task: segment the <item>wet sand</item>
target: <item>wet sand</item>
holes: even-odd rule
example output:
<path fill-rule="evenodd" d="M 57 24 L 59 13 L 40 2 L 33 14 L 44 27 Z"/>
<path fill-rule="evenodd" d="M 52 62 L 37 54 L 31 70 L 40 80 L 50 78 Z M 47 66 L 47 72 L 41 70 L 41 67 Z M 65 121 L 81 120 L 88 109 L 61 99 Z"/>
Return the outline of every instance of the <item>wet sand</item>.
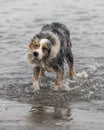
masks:
<path fill-rule="evenodd" d="M 104 102 L 93 102 L 87 103 L 89 102 L 70 103 L 72 104 L 68 107 L 62 107 L 62 108 L 50 106 L 44 106 L 41 104 L 33 104 L 35 105 L 21 103 L 14 101 L 10 101 L 2 99 L 0 101 L 0 130 L 47 130 L 70 130 L 103 130 L 104 126 Z M 100 105 L 103 103 L 102 109 L 98 110 L 100 109 L 93 106 L 97 106 L 100 104 Z"/>

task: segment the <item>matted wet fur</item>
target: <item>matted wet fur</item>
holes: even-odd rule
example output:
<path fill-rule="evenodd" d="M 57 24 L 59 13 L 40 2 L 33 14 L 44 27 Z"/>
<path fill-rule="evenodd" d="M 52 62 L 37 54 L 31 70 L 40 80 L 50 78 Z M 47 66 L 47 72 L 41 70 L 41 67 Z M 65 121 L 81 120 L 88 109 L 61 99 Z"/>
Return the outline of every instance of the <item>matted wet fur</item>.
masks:
<path fill-rule="evenodd" d="M 51 23 L 53 24 L 48 24 L 44 26 L 43 27 L 39 33 L 33 37 L 28 47 L 28 50 L 26 56 L 27 62 L 33 65 L 34 69 L 34 73 L 33 84 L 35 90 L 39 90 L 40 89 L 38 79 L 40 75 L 43 76 L 46 70 L 47 71 L 55 71 L 56 73 L 55 86 L 55 90 L 57 90 L 60 88 L 64 73 L 64 61 L 66 60 L 68 64 L 69 68 L 69 74 L 72 79 L 76 76 L 75 75 L 73 69 L 73 57 L 71 49 L 70 33 L 68 28 L 63 24 L 59 23 Z"/>

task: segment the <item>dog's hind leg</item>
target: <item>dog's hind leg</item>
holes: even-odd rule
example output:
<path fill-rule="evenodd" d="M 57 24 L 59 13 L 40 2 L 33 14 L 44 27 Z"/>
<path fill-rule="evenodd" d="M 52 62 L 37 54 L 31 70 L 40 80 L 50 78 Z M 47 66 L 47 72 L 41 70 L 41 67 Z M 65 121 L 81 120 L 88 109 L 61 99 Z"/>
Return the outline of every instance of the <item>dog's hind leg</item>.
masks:
<path fill-rule="evenodd" d="M 73 56 L 71 49 L 67 49 L 66 53 L 66 57 L 65 58 L 68 64 L 69 68 L 69 74 L 71 78 L 72 79 L 76 79 L 76 78 L 73 68 L 74 61 Z"/>
<path fill-rule="evenodd" d="M 61 87 L 63 77 L 64 73 L 64 66 L 60 72 L 57 72 L 57 75 L 55 81 L 55 90 L 59 90 Z"/>

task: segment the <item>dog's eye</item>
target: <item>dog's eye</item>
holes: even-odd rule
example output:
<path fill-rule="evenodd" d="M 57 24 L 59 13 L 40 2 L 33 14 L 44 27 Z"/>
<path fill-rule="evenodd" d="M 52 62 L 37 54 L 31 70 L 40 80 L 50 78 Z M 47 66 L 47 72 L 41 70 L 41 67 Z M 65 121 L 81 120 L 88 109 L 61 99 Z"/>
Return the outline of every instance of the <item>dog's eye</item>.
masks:
<path fill-rule="evenodd" d="M 32 47 L 36 48 L 40 46 L 39 45 L 36 44 Z"/>
<path fill-rule="evenodd" d="M 43 46 L 42 50 L 45 51 L 48 49 L 44 47 Z"/>

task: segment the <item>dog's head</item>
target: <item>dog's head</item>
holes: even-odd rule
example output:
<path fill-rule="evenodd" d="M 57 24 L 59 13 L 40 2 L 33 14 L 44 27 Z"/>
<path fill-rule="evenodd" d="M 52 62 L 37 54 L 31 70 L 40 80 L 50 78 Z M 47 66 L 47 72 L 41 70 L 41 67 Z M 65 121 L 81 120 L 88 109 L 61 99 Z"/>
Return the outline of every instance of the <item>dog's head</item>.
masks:
<path fill-rule="evenodd" d="M 33 64 L 34 63 L 40 63 L 42 61 L 46 60 L 48 57 L 50 53 L 51 49 L 51 44 L 49 40 L 48 39 L 40 38 L 36 35 L 31 41 L 29 45 L 29 51 L 27 55 L 27 60 L 30 61 L 28 62 Z"/>

